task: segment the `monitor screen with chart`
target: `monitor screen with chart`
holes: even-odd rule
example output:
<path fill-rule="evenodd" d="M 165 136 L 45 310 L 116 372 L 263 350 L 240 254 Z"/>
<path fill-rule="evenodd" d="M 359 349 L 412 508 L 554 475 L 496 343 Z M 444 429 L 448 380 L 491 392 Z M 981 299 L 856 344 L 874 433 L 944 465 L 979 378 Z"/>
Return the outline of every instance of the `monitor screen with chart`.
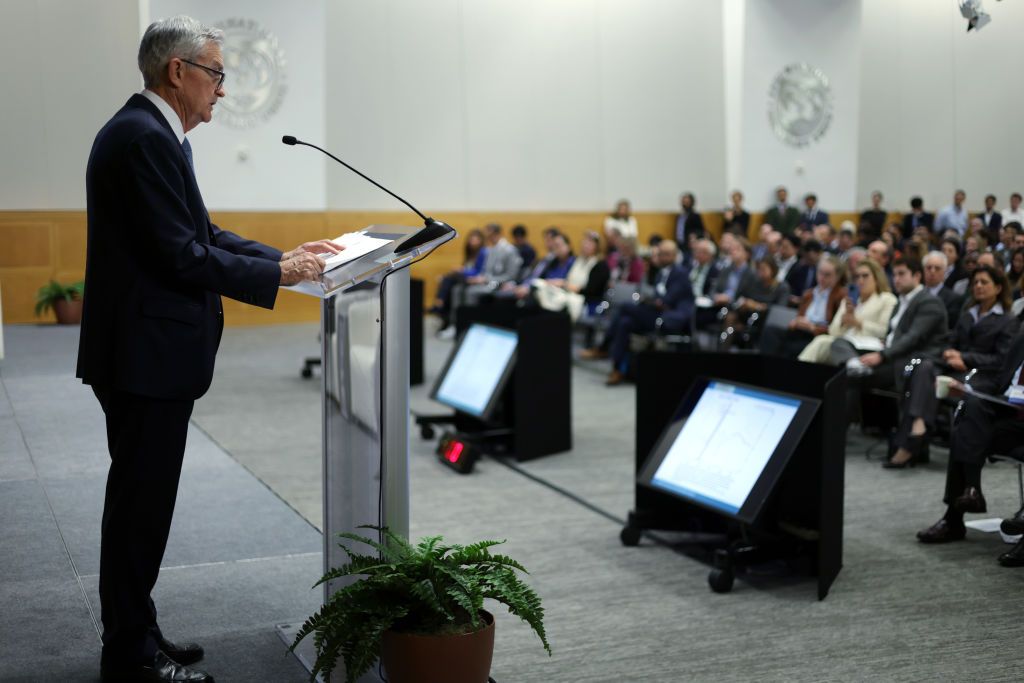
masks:
<path fill-rule="evenodd" d="M 762 388 L 699 377 L 687 394 L 672 421 L 663 433 L 639 475 L 639 481 L 645 485 L 746 522 L 753 523 L 819 406 L 817 400 Z"/>
<path fill-rule="evenodd" d="M 501 393 L 513 369 L 518 336 L 515 331 L 474 323 L 468 328 L 459 341 L 442 371 L 432 394 L 434 399 L 457 410 L 482 419 L 489 418 L 500 399 Z"/>

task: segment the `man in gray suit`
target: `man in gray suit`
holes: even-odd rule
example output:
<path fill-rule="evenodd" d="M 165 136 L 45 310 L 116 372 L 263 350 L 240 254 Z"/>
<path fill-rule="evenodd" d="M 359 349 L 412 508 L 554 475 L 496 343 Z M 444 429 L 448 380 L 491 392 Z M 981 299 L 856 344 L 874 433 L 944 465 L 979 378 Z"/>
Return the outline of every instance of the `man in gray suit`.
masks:
<path fill-rule="evenodd" d="M 848 408 L 856 403 L 861 390 L 867 388 L 898 388 L 902 383 L 903 367 L 914 357 L 938 357 L 947 339 L 947 309 L 940 300 L 926 290 L 922 283 L 923 271 L 921 262 L 912 258 L 900 258 L 893 263 L 894 280 L 899 299 L 899 303 L 890 320 L 889 331 L 882 350 L 862 354 L 846 339 L 839 339 L 832 343 L 831 360 L 833 364 L 846 366 L 850 378 L 848 400 Z"/>

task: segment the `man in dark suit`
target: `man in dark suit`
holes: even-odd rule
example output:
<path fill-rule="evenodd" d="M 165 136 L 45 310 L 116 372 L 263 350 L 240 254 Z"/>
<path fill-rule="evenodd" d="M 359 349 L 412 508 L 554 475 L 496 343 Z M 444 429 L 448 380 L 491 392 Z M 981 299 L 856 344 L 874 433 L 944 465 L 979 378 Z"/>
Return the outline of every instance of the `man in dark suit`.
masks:
<path fill-rule="evenodd" d="M 925 543 L 943 543 L 965 539 L 966 533 L 963 517 L 965 513 L 987 512 L 987 505 L 981 490 L 981 470 L 989 454 L 1004 454 L 1024 443 L 1024 390 L 1022 368 L 1024 361 L 1024 332 L 1016 335 L 1000 371 L 998 389 L 994 394 L 1014 405 L 1006 405 L 967 395 L 952 430 L 949 461 L 943 502 L 948 505 L 944 517 L 930 527 L 917 533 L 918 539 Z M 1024 566 L 1024 542 L 999 557 L 999 562 L 1005 566 Z M 1024 531 L 1024 508 L 1012 518 L 1003 522 L 1009 533 Z M 962 385 L 955 384 L 950 388 L 953 395 L 962 395 Z"/>
<path fill-rule="evenodd" d="M 829 224 L 830 220 L 829 214 L 825 211 L 818 208 L 816 195 L 812 193 L 808 193 L 804 198 L 805 204 L 805 210 L 801 215 L 801 219 L 800 224 L 803 229 L 812 229 L 816 226 Z"/>
<path fill-rule="evenodd" d="M 685 254 L 689 254 L 690 249 L 689 244 L 691 239 L 700 239 L 706 236 L 702 217 L 695 207 L 695 197 L 691 192 L 686 192 L 681 195 L 680 202 L 680 212 L 677 216 L 674 236 L 679 249 Z"/>
<path fill-rule="evenodd" d="M 1000 230 L 1002 226 L 1002 214 L 995 210 L 997 199 L 994 195 L 990 194 L 985 197 L 984 202 L 985 210 L 978 217 L 982 220 L 987 241 L 992 245 L 996 244 L 1000 238 Z"/>
<path fill-rule="evenodd" d="M 948 265 L 948 259 L 942 251 L 930 251 L 922 260 L 924 274 L 923 283 L 926 290 L 940 300 L 947 311 L 947 322 L 950 328 L 954 328 L 959 318 L 964 302 L 964 297 L 955 293 L 946 283 L 946 272 Z"/>
<path fill-rule="evenodd" d="M 223 325 L 221 295 L 266 308 L 273 307 L 279 285 L 317 279 L 325 264 L 319 253 L 340 251 L 332 242 L 309 243 L 285 254 L 212 225 L 195 179 L 187 132 L 211 119 L 213 106 L 223 95 L 222 33 L 184 16 L 151 24 L 140 44 L 139 63 L 147 89 L 131 98 L 97 134 L 87 166 L 88 237 L 84 304 L 77 375 L 94 390 L 104 412 L 111 461 L 103 513 L 99 587 L 103 628 L 102 675 L 104 680 L 211 681 L 207 674 L 186 667 L 204 656 L 198 644 L 177 645 L 163 638 L 150 594 L 156 582 L 171 523 L 193 402 L 209 388 Z"/>
<path fill-rule="evenodd" d="M 785 282 L 789 285 L 790 293 L 790 304 L 794 306 L 798 305 L 804 292 L 814 286 L 816 282 L 816 271 L 817 265 L 823 253 L 822 245 L 817 240 L 809 240 L 802 245 L 800 260 L 790 268 L 785 278 Z"/>
<path fill-rule="evenodd" d="M 923 201 L 919 196 L 915 196 L 910 199 L 911 211 L 909 214 L 905 214 L 903 218 L 902 235 L 904 240 L 909 240 L 913 235 L 915 230 L 919 227 L 924 227 L 931 231 L 934 223 L 934 215 L 923 210 Z"/>
<path fill-rule="evenodd" d="M 676 264 L 678 253 L 676 243 L 664 240 L 658 244 L 652 258 L 652 264 L 658 270 L 655 274 L 653 288 L 640 302 L 626 305 L 619 310 L 609 329 L 610 353 L 612 369 L 606 380 L 607 385 L 612 386 L 622 383 L 626 378 L 629 359 L 629 343 L 631 335 L 648 333 L 658 329 L 671 333 L 679 333 L 689 328 L 694 306 L 693 290 L 686 270 Z"/>
<path fill-rule="evenodd" d="M 776 230 L 784 234 L 793 234 L 801 222 L 801 212 L 795 207 L 787 204 L 788 190 L 781 186 L 776 189 L 776 203 L 765 211 L 764 222 L 770 225 Z"/>
<path fill-rule="evenodd" d="M 715 258 L 716 250 L 714 243 L 706 237 L 695 244 L 692 256 L 692 262 L 688 274 L 693 291 L 694 297 L 710 296 L 713 287 L 718 275 L 718 270 Z"/>

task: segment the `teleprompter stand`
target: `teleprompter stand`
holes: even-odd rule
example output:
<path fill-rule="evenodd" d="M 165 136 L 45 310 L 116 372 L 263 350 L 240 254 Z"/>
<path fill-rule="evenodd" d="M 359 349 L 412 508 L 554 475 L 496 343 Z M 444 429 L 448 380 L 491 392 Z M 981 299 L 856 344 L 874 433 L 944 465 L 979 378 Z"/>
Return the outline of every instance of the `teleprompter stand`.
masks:
<path fill-rule="evenodd" d="M 373 225 L 362 231 L 370 236 L 390 240 L 378 249 L 325 273 L 319 282 L 299 284 L 291 289 L 321 298 L 321 332 L 323 459 L 323 571 L 345 564 L 347 557 L 338 545 L 338 533 L 351 532 L 374 538 L 375 531 L 357 528 L 363 525 L 384 526 L 407 538 L 409 523 L 408 438 L 410 366 L 409 346 L 410 292 L 409 266 L 455 236 L 453 229 L 438 223 L 421 228 L 389 225 Z M 300 660 L 310 670 L 315 657 L 310 636 L 296 652 Z M 301 623 L 278 626 L 281 637 L 290 645 Z M 345 584 L 338 580 L 324 584 L 324 601 Z M 359 683 L 379 683 L 376 672 L 371 670 Z"/>
<path fill-rule="evenodd" d="M 635 504 L 619 537 L 626 546 L 638 545 L 644 530 L 683 531 L 713 548 L 713 565 L 708 581 L 714 592 L 728 592 L 732 587 L 736 571 L 768 561 L 783 561 L 793 569 L 804 568 L 817 578 L 819 600 L 825 598 L 842 565 L 842 531 L 845 453 L 845 375 L 840 368 L 750 354 L 645 352 L 637 356 L 636 447 L 636 469 L 638 473 L 694 380 L 701 375 L 819 399 L 821 404 L 754 525 L 741 525 L 734 520 L 657 490 L 637 484 Z"/>

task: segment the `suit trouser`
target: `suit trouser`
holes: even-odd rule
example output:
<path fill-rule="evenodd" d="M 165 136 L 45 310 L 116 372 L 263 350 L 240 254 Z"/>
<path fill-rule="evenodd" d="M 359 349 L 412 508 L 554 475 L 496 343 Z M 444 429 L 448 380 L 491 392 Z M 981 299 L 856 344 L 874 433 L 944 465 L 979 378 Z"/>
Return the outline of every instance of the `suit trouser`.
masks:
<path fill-rule="evenodd" d="M 188 425 L 194 401 L 157 399 L 93 387 L 94 391 L 105 413 L 109 453 L 111 458 L 103 512 L 99 587 L 103 628 L 103 663 L 134 663 L 151 660 L 162 637 L 157 622 L 156 608 L 151 598 L 165 550 L 173 514 L 184 453 Z"/>
<path fill-rule="evenodd" d="M 658 319 L 663 313 L 650 304 L 642 303 L 631 303 L 623 306 L 617 314 L 609 330 L 608 337 L 611 341 L 609 351 L 613 364 L 613 369 L 624 372 L 628 369 L 630 354 L 630 335 L 635 334 L 643 334 L 653 332 L 656 328 Z M 665 323 L 662 329 L 666 332 L 672 333 L 681 331 L 682 327 L 670 321 Z"/>
<path fill-rule="evenodd" d="M 988 455 L 1008 452 L 1024 443 L 1024 422 L 1015 409 L 968 396 L 952 430 L 944 503 L 949 504 L 965 491 L 964 465 L 979 467 L 983 466 Z"/>

